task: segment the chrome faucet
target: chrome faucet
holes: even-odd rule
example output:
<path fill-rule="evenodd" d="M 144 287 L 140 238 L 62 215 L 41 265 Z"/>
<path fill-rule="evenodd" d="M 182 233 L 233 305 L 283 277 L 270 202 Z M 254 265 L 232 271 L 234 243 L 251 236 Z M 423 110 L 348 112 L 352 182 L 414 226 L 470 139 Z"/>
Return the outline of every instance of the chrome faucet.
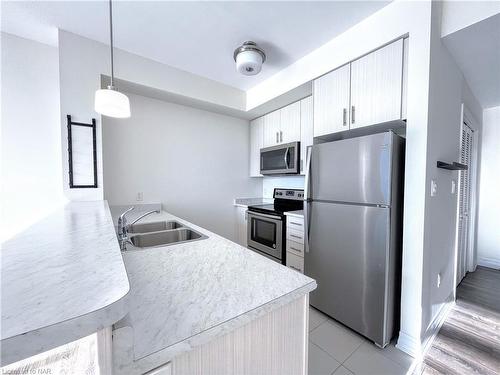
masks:
<path fill-rule="evenodd" d="M 119 216 L 118 223 L 118 237 L 121 251 L 126 251 L 126 246 L 129 241 L 128 236 L 128 231 L 130 226 L 134 224 L 143 218 L 151 214 L 156 213 L 160 213 L 160 210 L 152 210 L 145 213 L 134 220 L 131 224 L 127 224 L 126 214 L 135 209 L 133 205 Z"/>

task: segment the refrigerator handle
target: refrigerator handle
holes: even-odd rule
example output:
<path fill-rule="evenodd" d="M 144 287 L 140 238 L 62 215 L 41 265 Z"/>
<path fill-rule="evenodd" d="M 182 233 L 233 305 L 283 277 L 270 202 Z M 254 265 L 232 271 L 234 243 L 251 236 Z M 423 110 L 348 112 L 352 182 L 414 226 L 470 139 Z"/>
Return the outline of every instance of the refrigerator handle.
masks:
<path fill-rule="evenodd" d="M 309 222 L 310 224 L 309 215 L 310 208 L 309 210 L 310 198 L 310 182 L 311 164 L 312 148 L 310 148 L 307 155 L 306 168 L 306 172 L 304 190 L 304 201 L 305 199 L 304 206 L 304 242 L 305 252 L 309 252 Z"/>

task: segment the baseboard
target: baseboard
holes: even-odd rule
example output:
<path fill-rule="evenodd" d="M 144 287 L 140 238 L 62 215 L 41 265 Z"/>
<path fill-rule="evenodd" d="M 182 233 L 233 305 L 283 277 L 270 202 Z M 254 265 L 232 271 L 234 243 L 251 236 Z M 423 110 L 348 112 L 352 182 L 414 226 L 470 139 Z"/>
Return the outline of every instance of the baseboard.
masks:
<path fill-rule="evenodd" d="M 483 257 L 479 257 L 477 263 L 479 264 L 477 265 L 483 266 L 489 268 L 496 269 L 500 269 L 500 259 L 491 258 Z"/>
<path fill-rule="evenodd" d="M 424 336 L 424 340 L 422 344 L 422 359 L 427 352 L 431 347 L 433 342 L 440 330 L 445 321 L 448 314 L 455 304 L 454 297 L 453 298 L 454 292 L 448 298 L 441 308 L 433 321 L 429 325 L 427 330 Z"/>
<path fill-rule="evenodd" d="M 414 358 L 414 361 L 406 373 L 409 374 L 418 373 L 418 366 L 421 365 L 423 359 L 428 350 L 430 349 L 434 340 L 445 321 L 448 314 L 454 305 L 455 304 L 453 294 L 451 294 L 441 308 L 433 321 L 429 325 L 422 343 L 419 339 L 400 331 L 396 347 Z"/>

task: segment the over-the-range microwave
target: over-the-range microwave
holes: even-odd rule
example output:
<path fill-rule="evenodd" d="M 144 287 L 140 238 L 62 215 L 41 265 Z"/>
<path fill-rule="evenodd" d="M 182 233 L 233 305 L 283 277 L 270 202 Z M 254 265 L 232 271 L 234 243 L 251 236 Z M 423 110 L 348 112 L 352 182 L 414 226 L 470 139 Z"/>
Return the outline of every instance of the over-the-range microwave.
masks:
<path fill-rule="evenodd" d="M 292 143 L 282 144 L 260 149 L 260 174 L 265 175 L 300 174 L 300 142 L 290 142 Z"/>

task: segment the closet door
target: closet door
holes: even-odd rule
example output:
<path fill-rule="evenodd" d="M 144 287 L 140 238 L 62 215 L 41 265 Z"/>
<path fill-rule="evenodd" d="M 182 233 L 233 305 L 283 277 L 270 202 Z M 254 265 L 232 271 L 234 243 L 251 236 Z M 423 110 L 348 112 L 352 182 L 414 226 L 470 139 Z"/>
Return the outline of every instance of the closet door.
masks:
<path fill-rule="evenodd" d="M 357 128 L 393 120 L 401 119 L 403 80 L 403 39 L 400 39 L 351 63 L 351 101 L 350 128 Z"/>
<path fill-rule="evenodd" d="M 350 65 L 347 64 L 315 80 L 313 84 L 314 116 L 314 136 L 316 137 L 349 129 L 349 97 L 350 75 Z"/>

